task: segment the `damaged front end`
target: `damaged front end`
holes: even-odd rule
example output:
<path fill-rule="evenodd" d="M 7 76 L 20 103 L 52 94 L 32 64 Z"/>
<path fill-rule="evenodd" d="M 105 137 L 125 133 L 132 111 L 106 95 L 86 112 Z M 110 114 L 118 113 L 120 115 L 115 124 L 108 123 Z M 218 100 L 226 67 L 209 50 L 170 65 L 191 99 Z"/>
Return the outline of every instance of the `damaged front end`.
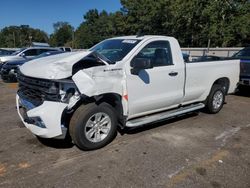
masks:
<path fill-rule="evenodd" d="M 61 120 L 62 115 L 66 109 L 66 111 L 70 111 L 73 106 L 80 100 L 80 95 L 75 84 L 71 79 L 53 80 L 41 79 L 30 77 L 24 75 L 19 72 L 18 75 L 19 88 L 17 94 L 17 105 L 18 113 L 25 126 L 34 134 L 41 137 L 48 138 L 57 137 L 64 138 L 66 134 L 67 130 L 67 126 L 65 126 Z"/>
<path fill-rule="evenodd" d="M 39 67 L 34 66 L 35 62 L 31 63 L 31 65 L 26 67 L 22 67 L 18 73 L 17 77 L 19 84 L 19 88 L 17 94 L 16 101 L 18 113 L 24 125 L 34 134 L 43 138 L 64 138 L 67 132 L 70 118 L 76 107 L 84 101 L 92 97 L 94 98 L 106 93 L 116 93 L 122 96 L 125 85 L 123 78 L 123 72 L 121 68 L 117 68 L 117 65 L 110 65 L 103 57 L 93 51 L 92 53 L 84 53 L 88 55 L 80 59 L 78 58 L 74 61 L 66 63 L 62 66 L 59 62 L 49 64 L 46 68 L 42 66 L 40 67 L 44 68 L 40 71 L 38 76 L 34 76 L 34 72 L 30 73 L 31 76 L 27 76 L 33 66 L 33 70 L 38 73 Z M 63 74 L 67 78 L 62 78 Z M 51 58 L 46 60 L 51 61 Z"/>

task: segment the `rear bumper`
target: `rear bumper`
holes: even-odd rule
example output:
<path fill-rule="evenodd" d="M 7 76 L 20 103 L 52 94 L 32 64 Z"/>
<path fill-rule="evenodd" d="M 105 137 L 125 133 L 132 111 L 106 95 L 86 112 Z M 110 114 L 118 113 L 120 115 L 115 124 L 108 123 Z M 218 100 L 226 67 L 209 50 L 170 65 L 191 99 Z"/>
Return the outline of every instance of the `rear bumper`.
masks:
<path fill-rule="evenodd" d="M 16 96 L 16 101 L 17 111 L 19 116 L 26 128 L 28 128 L 33 134 L 43 138 L 53 138 L 55 137 L 64 138 L 66 134 L 67 129 L 62 125 L 61 124 L 61 120 L 62 114 L 67 105 L 67 104 L 62 103 L 58 102 L 44 101 L 45 102 L 41 105 L 36 107 L 31 103 L 21 98 L 17 95 Z"/>

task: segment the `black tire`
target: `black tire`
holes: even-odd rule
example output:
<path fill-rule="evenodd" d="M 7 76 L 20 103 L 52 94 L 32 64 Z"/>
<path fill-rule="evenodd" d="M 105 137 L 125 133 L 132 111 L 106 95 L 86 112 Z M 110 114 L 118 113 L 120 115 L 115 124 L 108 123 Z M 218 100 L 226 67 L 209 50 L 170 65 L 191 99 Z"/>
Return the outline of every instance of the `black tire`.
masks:
<path fill-rule="evenodd" d="M 73 141 L 80 149 L 85 150 L 92 150 L 101 148 L 110 143 L 115 137 L 117 133 L 117 118 L 113 109 L 110 105 L 106 103 L 102 103 L 98 105 L 94 103 L 88 103 L 90 104 L 80 106 L 74 113 L 71 119 L 69 129 L 70 135 Z M 96 136 L 98 131 L 99 131 L 98 135 L 100 135 L 102 131 L 100 130 L 95 130 L 93 134 L 94 138 L 88 138 L 87 135 L 87 129 L 89 128 L 93 132 L 92 130 L 98 128 L 94 126 L 98 124 L 93 123 L 91 128 L 87 126 L 88 121 L 93 121 L 92 118 L 94 118 L 95 119 L 97 114 L 104 114 L 104 117 L 108 117 L 110 121 L 107 121 L 111 123 L 108 123 L 108 124 L 110 128 L 109 131 L 101 141 L 94 141 L 90 140 L 92 139 L 94 140 Z M 100 125 L 101 124 L 101 120 L 99 120 Z"/>
<path fill-rule="evenodd" d="M 222 108 L 224 104 L 225 98 L 225 89 L 220 85 L 214 84 L 216 85 L 213 85 L 209 95 L 206 101 L 206 112 L 211 113 L 209 114 L 214 114 L 219 112 Z M 217 96 L 218 98 L 215 97 Z"/>

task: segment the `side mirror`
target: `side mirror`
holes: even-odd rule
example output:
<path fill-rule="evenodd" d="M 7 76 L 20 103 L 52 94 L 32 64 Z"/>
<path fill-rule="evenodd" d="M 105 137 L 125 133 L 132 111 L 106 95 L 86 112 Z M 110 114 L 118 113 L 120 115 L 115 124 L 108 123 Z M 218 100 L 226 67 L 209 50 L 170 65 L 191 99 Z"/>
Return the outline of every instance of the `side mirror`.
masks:
<path fill-rule="evenodd" d="M 133 58 L 130 64 L 131 68 L 132 66 L 131 73 L 132 74 L 138 75 L 139 71 L 145 69 L 149 69 L 153 68 L 153 66 L 151 60 L 147 58 L 140 58 L 137 57 Z"/>
<path fill-rule="evenodd" d="M 23 53 L 20 54 L 21 57 L 25 57 L 25 54 Z"/>

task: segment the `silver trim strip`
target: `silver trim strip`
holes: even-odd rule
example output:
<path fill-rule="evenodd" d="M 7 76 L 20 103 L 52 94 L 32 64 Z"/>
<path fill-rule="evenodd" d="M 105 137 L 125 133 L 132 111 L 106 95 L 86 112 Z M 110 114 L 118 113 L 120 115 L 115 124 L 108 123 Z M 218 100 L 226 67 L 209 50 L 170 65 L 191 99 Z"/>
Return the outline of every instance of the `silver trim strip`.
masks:
<path fill-rule="evenodd" d="M 204 108 L 206 106 L 202 103 L 198 103 L 200 104 L 196 104 L 188 106 L 173 110 L 156 114 L 149 116 L 147 116 L 131 120 L 126 123 L 126 127 L 135 127 L 140 126 L 154 122 L 160 121 L 166 119 L 173 117 L 190 112 L 200 109 Z"/>

